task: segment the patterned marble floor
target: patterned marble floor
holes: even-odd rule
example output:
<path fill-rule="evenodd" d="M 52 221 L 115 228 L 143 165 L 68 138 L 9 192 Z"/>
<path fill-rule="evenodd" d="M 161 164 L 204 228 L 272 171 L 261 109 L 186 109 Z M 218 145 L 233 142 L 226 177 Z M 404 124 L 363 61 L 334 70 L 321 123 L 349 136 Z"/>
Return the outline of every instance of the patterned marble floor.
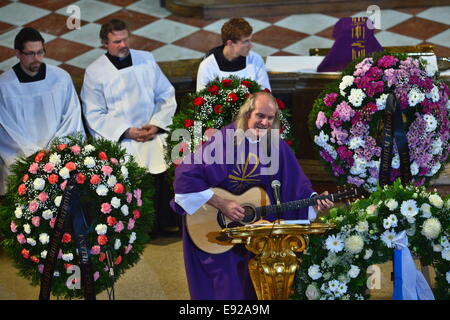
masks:
<path fill-rule="evenodd" d="M 17 0 L 0 0 L 0 73 L 17 63 L 13 48 L 14 37 L 23 26 L 34 27 L 41 31 L 46 41 L 46 62 L 52 64 L 61 66 L 74 76 L 82 76 L 85 68 L 103 52 L 98 36 L 101 24 L 114 17 L 124 19 L 130 24 L 131 36 L 131 47 L 151 51 L 158 61 L 170 61 L 184 59 L 200 58 L 211 48 L 220 44 L 220 28 L 227 19 L 207 20 L 188 18 L 173 15 L 159 4 L 158 0 Z M 252 18 L 247 18 L 254 30 L 254 50 L 263 56 L 278 55 L 308 55 L 309 48 L 320 47 L 331 47 L 333 43 L 332 30 L 339 17 L 368 15 L 365 11 L 361 12 L 352 11 L 350 7 L 348 12 L 303 14 Z M 435 45 L 438 56 L 450 57 L 450 5 L 441 7 L 417 8 L 390 10 L 381 10 L 381 30 L 376 30 L 376 36 L 382 45 L 416 45 L 422 43 L 429 43 Z M 74 28 L 71 16 L 77 13 L 73 8 L 79 11 L 81 21 L 79 30 Z"/>

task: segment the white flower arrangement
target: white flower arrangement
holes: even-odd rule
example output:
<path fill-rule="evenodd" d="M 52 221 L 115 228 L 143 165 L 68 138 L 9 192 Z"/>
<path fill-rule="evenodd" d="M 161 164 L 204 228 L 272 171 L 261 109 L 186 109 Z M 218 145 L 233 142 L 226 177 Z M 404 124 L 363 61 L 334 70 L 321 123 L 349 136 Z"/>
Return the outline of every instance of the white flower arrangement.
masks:
<path fill-rule="evenodd" d="M 310 279 L 316 280 L 322 277 L 322 273 L 320 271 L 320 267 L 317 265 L 311 265 L 308 270 L 308 275 L 312 278 Z"/>
<path fill-rule="evenodd" d="M 445 261 L 450 261 L 450 249 L 445 249 L 447 250 L 442 250 L 441 254 L 443 259 L 447 260 Z"/>
<path fill-rule="evenodd" d="M 352 85 L 353 85 L 353 83 L 355 78 L 353 76 L 347 75 L 343 77 L 340 84 L 339 83 L 339 87 L 341 94 L 341 95 L 345 96 L 346 95 L 344 90 Z"/>
<path fill-rule="evenodd" d="M 442 208 L 444 203 L 441 197 L 437 194 L 434 194 L 429 197 L 430 204 L 431 203 L 434 207 L 438 208 Z"/>
<path fill-rule="evenodd" d="M 117 182 L 117 178 L 113 175 L 111 175 L 107 180 L 107 182 L 106 182 L 109 188 L 110 187 L 114 187 Z"/>
<path fill-rule="evenodd" d="M 422 102 L 425 98 L 425 94 L 416 87 L 415 87 L 413 88 L 412 88 L 408 95 L 408 102 L 411 108 Z"/>
<path fill-rule="evenodd" d="M 22 208 L 19 206 L 18 206 L 15 211 L 14 214 L 15 212 L 15 216 L 17 219 L 21 219 L 23 214 Z"/>
<path fill-rule="evenodd" d="M 99 224 L 95 227 L 95 231 L 96 231 L 98 235 L 102 235 L 106 234 L 107 230 L 107 225 L 103 224 Z"/>
<path fill-rule="evenodd" d="M 48 234 L 46 233 L 41 233 L 39 236 L 39 241 L 42 242 L 40 243 L 44 245 L 48 243 L 49 243 L 50 238 Z"/>
<path fill-rule="evenodd" d="M 62 260 L 67 261 L 65 262 L 69 262 L 72 261 L 74 256 L 73 255 L 72 253 L 66 253 L 68 254 L 63 254 L 62 256 Z"/>
<path fill-rule="evenodd" d="M 49 163 L 53 163 L 55 165 L 59 165 L 61 162 L 61 158 L 60 154 L 54 153 L 52 154 L 51 154 L 49 159 Z"/>
<path fill-rule="evenodd" d="M 295 286 L 298 297 L 302 299 L 339 300 L 359 300 L 368 298 L 366 285 L 368 277 L 366 271 L 369 266 L 380 264 L 392 259 L 392 253 L 396 246 L 397 237 L 405 230 L 410 250 L 435 266 L 437 275 L 445 275 L 436 278 L 437 290 L 434 296 L 439 299 L 450 299 L 450 287 L 447 277 L 449 271 L 450 251 L 450 241 L 447 233 L 450 223 L 450 196 L 444 199 L 434 192 L 426 192 L 425 187 L 402 186 L 398 179 L 393 185 L 378 189 L 367 198 L 359 200 L 346 207 L 332 209 L 329 216 L 321 217 L 324 222 L 336 224 L 336 229 L 330 234 L 324 237 L 318 236 L 310 237 L 310 243 L 307 252 L 303 255 L 302 264 Z"/>
<path fill-rule="evenodd" d="M 83 162 L 86 167 L 90 169 L 95 167 L 96 163 L 95 159 L 92 157 L 86 157 Z"/>
<path fill-rule="evenodd" d="M 426 132 L 432 132 L 436 130 L 438 124 L 436 119 L 433 115 L 429 114 L 425 114 L 423 118 L 426 122 Z"/>
<path fill-rule="evenodd" d="M 116 208 L 116 209 L 120 207 L 121 203 L 121 200 L 119 198 L 115 197 L 112 198 L 110 204 L 111 202 L 112 207 Z"/>
<path fill-rule="evenodd" d="M 129 209 L 127 205 L 125 203 L 122 207 L 121 205 L 121 209 L 120 209 L 122 213 L 124 216 L 128 216 L 129 212 Z"/>
<path fill-rule="evenodd" d="M 339 252 L 344 248 L 344 244 L 342 240 L 339 236 L 332 235 L 328 237 L 326 241 L 326 248 L 330 251 L 335 253 Z"/>
<path fill-rule="evenodd" d="M 355 88 L 351 89 L 349 98 L 348 99 L 351 104 L 355 107 L 359 107 L 361 106 L 366 95 L 362 89 L 353 89 Z"/>
<path fill-rule="evenodd" d="M 396 210 L 398 206 L 398 202 L 397 201 L 393 199 L 390 199 L 385 203 L 387 207 L 388 207 L 390 211 L 392 211 Z"/>
<path fill-rule="evenodd" d="M 45 180 L 41 178 L 36 178 L 33 183 L 34 190 L 40 191 L 44 189 L 45 185 Z"/>
<path fill-rule="evenodd" d="M 65 167 L 64 167 L 60 169 L 59 174 L 63 179 L 68 179 L 70 176 L 70 171 Z"/>
<path fill-rule="evenodd" d="M 56 198 L 55 196 L 54 203 L 57 208 L 58 206 L 59 208 L 62 198 L 62 196 L 57 196 Z"/>
<path fill-rule="evenodd" d="M 306 295 L 309 301 L 310 300 L 318 300 L 320 296 L 320 294 L 319 290 L 316 285 L 312 284 L 309 284 L 306 290 Z"/>
<path fill-rule="evenodd" d="M 109 190 L 105 185 L 101 184 L 96 188 L 96 193 L 100 196 L 106 196 L 108 194 Z"/>
<path fill-rule="evenodd" d="M 30 234 L 31 232 L 31 226 L 27 223 L 23 225 L 23 229 L 26 234 Z"/>
<path fill-rule="evenodd" d="M 442 229 L 440 221 L 436 218 L 430 218 L 424 221 L 422 228 L 422 232 L 421 232 L 427 239 L 432 240 L 438 238 L 439 234 L 440 234 Z"/>
<path fill-rule="evenodd" d="M 353 254 L 358 254 L 363 250 L 364 246 L 364 242 L 363 238 L 359 235 L 353 235 L 345 239 L 345 250 Z"/>

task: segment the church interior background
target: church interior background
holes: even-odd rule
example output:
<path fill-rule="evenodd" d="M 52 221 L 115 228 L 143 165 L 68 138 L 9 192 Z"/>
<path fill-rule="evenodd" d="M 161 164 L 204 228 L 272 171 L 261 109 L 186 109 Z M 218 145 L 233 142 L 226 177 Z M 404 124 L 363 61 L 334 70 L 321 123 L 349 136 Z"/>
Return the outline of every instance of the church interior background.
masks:
<path fill-rule="evenodd" d="M 220 44 L 220 28 L 228 18 L 205 18 L 185 17 L 173 13 L 163 6 L 159 0 L 24 0 L 20 1 L 0 0 L 0 74 L 18 62 L 13 48 L 14 37 L 22 27 L 33 27 L 41 32 L 46 42 L 46 63 L 59 66 L 64 69 L 75 79 L 82 79 L 86 67 L 103 53 L 98 36 L 101 24 L 112 18 L 125 19 L 129 24 L 131 33 L 130 48 L 151 51 L 158 62 L 167 66 L 176 61 L 202 58 L 207 51 Z M 285 14 L 281 15 L 245 17 L 253 27 L 253 50 L 263 56 L 290 56 L 309 55 L 309 48 L 329 48 L 333 45 L 332 29 L 339 18 L 350 16 L 367 16 L 366 10 L 353 10 L 349 4 L 347 11 Z M 141 260 L 116 283 L 116 299 L 189 299 L 182 254 L 181 236 L 154 239 L 147 247 Z M 410 7 L 395 9 L 381 9 L 381 30 L 376 30 L 375 35 L 382 46 L 413 46 L 421 44 L 432 44 L 437 57 L 450 57 L 450 2 L 441 1 L 442 5 L 430 7 Z M 11 261 L 0 248 L 0 299 L 34 299 L 38 297 L 39 288 L 30 286 L 27 281 L 17 275 Z M 390 299 L 392 292 L 392 283 L 386 274 L 380 290 L 373 290 L 371 299 Z M 73 12 L 67 9 L 72 5 L 79 6 L 81 15 L 80 28 L 68 28 L 67 20 Z M 105 291 L 97 299 L 108 299 Z M 392 270 L 392 265 L 386 264 L 386 270 Z"/>

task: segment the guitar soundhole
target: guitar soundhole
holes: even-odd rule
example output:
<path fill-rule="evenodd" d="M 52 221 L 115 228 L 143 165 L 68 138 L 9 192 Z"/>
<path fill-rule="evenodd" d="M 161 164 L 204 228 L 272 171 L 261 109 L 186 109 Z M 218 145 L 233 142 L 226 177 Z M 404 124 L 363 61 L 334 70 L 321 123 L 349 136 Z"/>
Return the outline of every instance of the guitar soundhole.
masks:
<path fill-rule="evenodd" d="M 236 221 L 229 221 L 227 224 L 225 217 L 222 212 L 219 211 L 219 213 L 217 216 L 218 221 L 219 225 L 223 228 L 231 228 L 238 227 L 254 222 L 256 219 L 256 212 L 254 208 L 249 206 L 243 206 L 244 210 L 244 217 L 242 220 Z"/>
<path fill-rule="evenodd" d="M 254 208 L 247 206 L 242 207 L 244 208 L 245 212 L 244 211 L 245 216 L 244 217 L 241 221 L 243 222 L 241 223 L 247 224 L 253 222 L 254 222 L 256 214 Z"/>

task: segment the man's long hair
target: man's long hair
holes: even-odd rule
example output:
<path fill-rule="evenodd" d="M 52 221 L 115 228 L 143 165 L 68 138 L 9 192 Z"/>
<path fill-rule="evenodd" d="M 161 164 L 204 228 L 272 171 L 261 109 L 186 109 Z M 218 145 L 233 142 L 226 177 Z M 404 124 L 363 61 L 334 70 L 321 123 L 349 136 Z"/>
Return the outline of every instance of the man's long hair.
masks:
<path fill-rule="evenodd" d="M 276 111 L 274 120 L 271 129 L 279 129 L 280 125 L 278 105 L 276 99 L 268 92 L 263 91 L 255 93 L 248 97 L 244 103 L 239 110 L 239 111 L 234 120 L 236 124 L 236 129 L 242 129 L 244 132 L 249 129 L 248 126 L 248 121 L 255 107 L 256 100 L 261 96 L 265 96 L 269 97 L 272 101 L 274 106 L 276 107 Z"/>

